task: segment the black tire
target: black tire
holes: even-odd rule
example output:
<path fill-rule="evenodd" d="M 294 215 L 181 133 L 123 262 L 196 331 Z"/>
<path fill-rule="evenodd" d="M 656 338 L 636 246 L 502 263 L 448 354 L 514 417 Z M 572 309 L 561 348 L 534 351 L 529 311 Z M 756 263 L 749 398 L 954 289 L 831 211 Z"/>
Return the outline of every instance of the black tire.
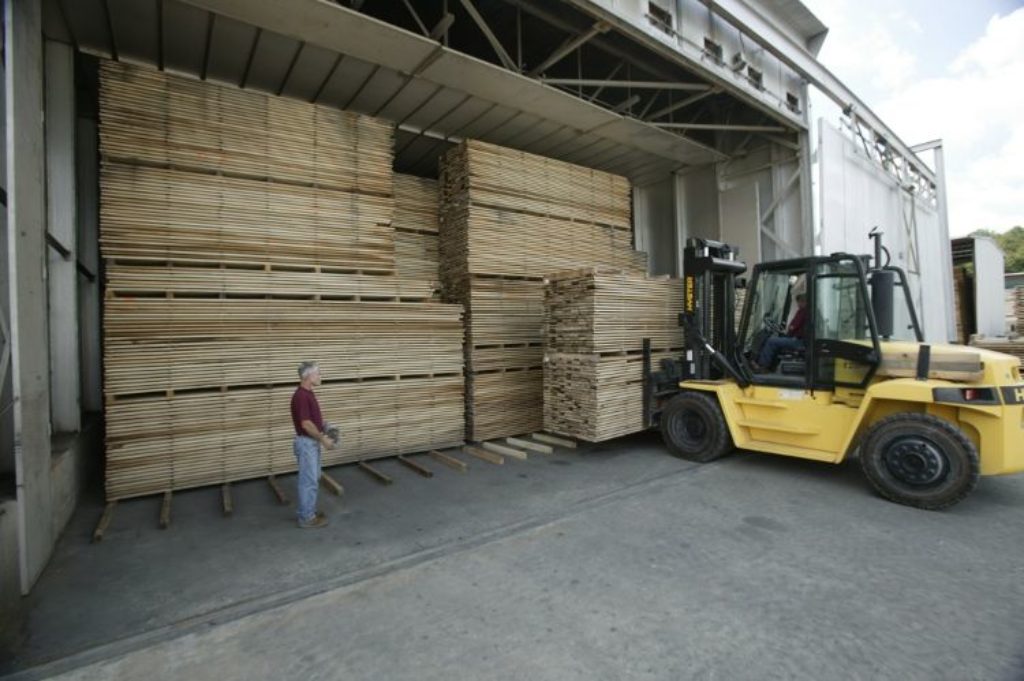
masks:
<path fill-rule="evenodd" d="M 903 413 L 886 417 L 871 427 L 863 441 L 860 453 L 861 466 L 866 477 L 880 495 L 893 502 L 928 510 L 939 510 L 951 507 L 969 495 L 977 485 L 980 474 L 979 456 L 974 445 L 961 430 L 949 422 L 931 415 L 916 413 Z"/>
<path fill-rule="evenodd" d="M 734 448 L 733 442 L 717 399 L 711 396 L 696 392 L 683 392 L 670 399 L 660 417 L 660 424 L 663 441 L 673 455 L 688 460 L 701 463 L 707 463 L 730 453 Z"/>

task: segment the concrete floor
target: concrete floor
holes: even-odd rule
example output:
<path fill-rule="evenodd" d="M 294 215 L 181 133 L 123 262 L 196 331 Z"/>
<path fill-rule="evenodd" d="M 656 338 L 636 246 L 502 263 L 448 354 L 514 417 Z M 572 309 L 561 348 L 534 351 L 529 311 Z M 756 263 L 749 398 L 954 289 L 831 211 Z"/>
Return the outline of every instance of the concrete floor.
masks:
<path fill-rule="evenodd" d="M 703 467 L 670 458 L 654 436 L 642 435 L 579 453 L 566 452 L 493 466 L 473 459 L 465 476 L 425 459 L 437 476 L 427 481 L 389 461 L 380 464 L 397 482 L 385 489 L 354 468 L 334 469 L 347 490 L 344 498 L 321 497 L 334 523 L 325 531 L 298 532 L 287 509 L 273 504 L 265 482 L 235 485 L 235 517 L 220 518 L 218 492 L 203 490 L 176 495 L 172 528 L 155 529 L 159 503 L 151 498 L 121 505 L 105 542 L 92 546 L 87 540 L 101 508 L 98 500 L 80 508 L 40 584 L 25 604 L 27 611 L 0 667 L 20 678 L 117 679 L 275 678 L 462 679 L 1024 679 L 1024 476 L 984 480 L 972 498 L 946 513 L 928 513 L 886 503 L 870 493 L 855 463 L 837 467 L 758 455 L 740 455 Z"/>

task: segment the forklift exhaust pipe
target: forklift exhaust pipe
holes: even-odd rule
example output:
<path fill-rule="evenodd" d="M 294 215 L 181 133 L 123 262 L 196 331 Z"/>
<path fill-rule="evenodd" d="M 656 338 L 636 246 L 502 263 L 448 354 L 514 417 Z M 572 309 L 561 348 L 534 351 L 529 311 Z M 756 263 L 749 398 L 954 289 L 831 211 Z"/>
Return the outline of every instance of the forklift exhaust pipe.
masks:
<path fill-rule="evenodd" d="M 870 284 L 871 288 L 871 302 L 879 336 L 888 340 L 893 334 L 894 326 L 894 306 L 895 272 L 888 270 L 874 270 L 871 274 Z"/>

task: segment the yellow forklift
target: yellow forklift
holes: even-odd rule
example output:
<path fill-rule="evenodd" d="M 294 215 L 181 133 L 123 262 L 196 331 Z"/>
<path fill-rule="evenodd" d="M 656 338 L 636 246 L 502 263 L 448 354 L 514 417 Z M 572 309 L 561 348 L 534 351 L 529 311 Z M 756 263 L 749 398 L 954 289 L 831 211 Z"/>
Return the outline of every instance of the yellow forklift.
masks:
<path fill-rule="evenodd" d="M 980 475 L 1003 475 L 1024 470 L 1024 387 L 1017 358 L 972 347 L 924 343 L 904 271 L 882 262 L 881 232 L 873 230 L 874 258 L 841 253 L 756 264 L 752 273 L 737 330 L 734 313 L 737 287 L 746 268 L 731 246 L 718 242 L 690 238 L 684 251 L 684 311 L 680 316 L 688 347 L 684 357 L 664 361 L 656 371 L 645 361 L 645 415 L 650 426 L 658 426 L 671 453 L 692 461 L 709 462 L 737 449 L 837 463 L 856 453 L 866 477 L 883 498 L 924 509 L 945 509 L 965 498 L 976 486 Z"/>

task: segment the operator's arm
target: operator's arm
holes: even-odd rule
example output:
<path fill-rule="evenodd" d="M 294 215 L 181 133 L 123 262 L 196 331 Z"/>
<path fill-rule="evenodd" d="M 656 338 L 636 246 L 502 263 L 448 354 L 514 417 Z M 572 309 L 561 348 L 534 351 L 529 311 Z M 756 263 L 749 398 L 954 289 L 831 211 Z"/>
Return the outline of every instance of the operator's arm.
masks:
<path fill-rule="evenodd" d="M 319 441 L 323 445 L 326 447 L 330 447 L 333 443 L 323 434 L 319 430 L 313 422 L 308 419 L 303 419 L 300 424 L 309 437 Z"/>

